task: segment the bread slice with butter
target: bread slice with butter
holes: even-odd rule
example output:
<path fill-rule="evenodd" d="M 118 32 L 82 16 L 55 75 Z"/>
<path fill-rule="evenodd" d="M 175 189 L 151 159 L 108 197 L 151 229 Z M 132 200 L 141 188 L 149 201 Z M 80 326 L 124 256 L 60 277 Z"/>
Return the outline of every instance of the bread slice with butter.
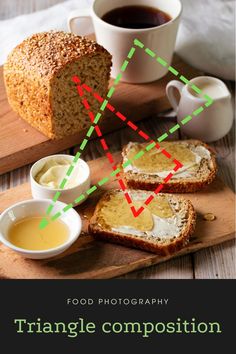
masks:
<path fill-rule="evenodd" d="M 133 162 L 123 169 L 122 176 L 127 187 L 133 189 L 155 190 L 159 184 L 163 184 L 162 192 L 179 193 L 183 193 L 194 192 L 201 189 L 213 181 L 216 175 L 217 169 L 215 155 L 211 149 L 203 142 L 196 140 L 185 140 L 179 141 L 162 142 L 159 149 L 155 148 L 145 152 L 143 156 L 135 160 L 134 157 L 140 150 L 145 150 L 147 143 L 143 143 L 131 142 L 122 149 L 123 163 L 129 160 Z M 184 165 L 175 172 L 173 170 L 175 166 L 174 159 L 176 159 Z M 164 179 L 171 171 L 173 175 L 169 182 L 163 183 Z M 164 149 L 172 156 L 168 159 L 160 150 Z"/>
<path fill-rule="evenodd" d="M 191 235 L 194 231 L 196 219 L 196 214 L 190 201 L 172 194 L 165 194 L 161 193 L 155 196 L 153 200 L 147 205 L 144 204 L 147 199 L 153 192 L 138 190 L 130 190 L 128 191 L 136 209 L 143 205 L 145 207 L 138 217 L 134 217 L 129 204 L 128 204 L 123 191 L 118 189 L 109 191 L 99 200 L 94 213 L 89 224 L 89 230 L 95 238 L 115 243 L 121 244 L 125 246 L 137 248 L 164 256 L 171 254 L 179 250 L 187 244 Z"/>

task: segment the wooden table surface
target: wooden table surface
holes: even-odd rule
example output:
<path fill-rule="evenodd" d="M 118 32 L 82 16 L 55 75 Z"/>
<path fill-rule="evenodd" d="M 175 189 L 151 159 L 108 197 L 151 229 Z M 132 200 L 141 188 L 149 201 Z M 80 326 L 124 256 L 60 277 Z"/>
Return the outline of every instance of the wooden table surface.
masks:
<path fill-rule="evenodd" d="M 122 277 L 128 279 L 134 278 L 139 279 L 229 279 L 235 278 L 235 241 L 230 241 L 213 247 L 199 251 L 194 254 L 189 255 L 178 258 L 160 265 L 154 266 L 128 274 Z M 235 135 L 233 127 L 228 135 L 215 143 L 209 144 L 216 150 L 219 168 L 219 175 L 230 188 L 234 190 L 235 186 Z M 43 9 L 64 1 L 62 0 L 0 0 L 0 20 L 7 19 L 19 15 Z M 16 186 L 29 180 L 29 173 L 30 165 L 28 165 L 1 176 L 0 177 L 0 192 Z M 176 118 L 161 118 L 153 116 L 140 123 L 140 127 L 150 133 L 151 131 L 153 137 L 159 136 L 172 126 Z M 106 135 L 107 142 L 113 152 L 121 149 L 123 145 L 132 139 L 132 133 L 129 128 L 125 128 L 118 131 Z M 84 160 L 90 160 L 103 156 L 103 151 L 95 138 L 88 145 L 83 156 Z M 234 92 L 234 86 L 232 82 L 225 82 L 233 94 Z M 177 139 L 183 138 L 177 131 L 175 137 Z M 71 149 L 68 151 L 73 155 L 76 149 Z"/>

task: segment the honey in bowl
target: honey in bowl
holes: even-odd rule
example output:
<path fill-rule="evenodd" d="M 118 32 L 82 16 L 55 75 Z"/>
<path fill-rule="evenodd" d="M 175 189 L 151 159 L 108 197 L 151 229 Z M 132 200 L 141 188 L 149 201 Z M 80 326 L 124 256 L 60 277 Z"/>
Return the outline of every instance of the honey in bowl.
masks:
<path fill-rule="evenodd" d="M 42 216 L 31 216 L 19 220 L 12 224 L 9 230 L 8 235 L 8 241 L 17 247 L 28 250 L 40 251 L 41 250 L 47 250 L 58 247 L 63 244 L 68 240 L 69 234 L 69 230 L 67 226 L 64 222 L 60 220 L 56 220 L 48 224 L 44 229 L 40 229 L 39 226 Z"/>

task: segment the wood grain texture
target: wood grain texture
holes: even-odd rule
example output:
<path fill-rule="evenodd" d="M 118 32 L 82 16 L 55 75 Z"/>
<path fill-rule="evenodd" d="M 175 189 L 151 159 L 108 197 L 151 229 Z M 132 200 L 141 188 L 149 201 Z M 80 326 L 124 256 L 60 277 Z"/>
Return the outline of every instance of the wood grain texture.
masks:
<path fill-rule="evenodd" d="M 127 274 L 123 277 L 127 279 L 132 278 L 140 279 L 157 278 L 171 279 L 178 278 L 185 278 L 208 279 L 221 278 L 226 279 L 235 278 L 235 245 L 234 241 L 229 241 L 214 247 L 207 248 L 192 255 L 188 255 L 174 259 L 164 263 Z M 235 185 L 235 136 L 233 128 L 230 133 L 225 137 L 217 142 L 210 145 L 217 150 L 217 160 L 219 168 L 219 174 L 226 184 L 234 191 Z M 2 0 L 0 7 L 0 19 L 7 19 L 21 14 L 43 9 L 63 1 L 64 0 Z M 28 171 L 30 166 L 26 166 L 21 168 L 0 176 L 0 191 L 6 190 L 29 180 Z M 175 123 L 175 119 L 166 118 L 161 120 L 154 115 L 139 123 L 143 130 L 151 131 L 156 137 L 163 133 Z M 125 144 L 129 141 L 131 134 L 129 129 L 125 128 L 106 136 L 111 146 L 112 151 L 120 150 L 123 144 Z M 103 151 L 100 150 L 97 140 L 91 140 L 83 156 L 84 160 L 89 160 L 97 158 L 103 155 Z M 235 86 L 233 82 L 226 82 L 230 89 L 234 99 Z M 72 155 L 76 149 L 70 149 Z M 177 133 L 176 138 L 180 137 Z"/>
<path fill-rule="evenodd" d="M 194 255 L 194 274 L 195 278 L 199 279 L 224 279 L 235 278 L 235 254 L 234 250 L 235 244 L 235 240 L 228 242 L 212 247 L 209 253 L 209 249 L 202 250 Z M 232 275 L 234 271 L 234 277 Z"/>
<path fill-rule="evenodd" d="M 193 273 L 192 254 L 188 255 L 184 255 L 162 263 L 145 268 L 141 270 L 132 272 L 119 277 L 121 279 L 160 279 L 193 279 L 194 275 Z"/>
<path fill-rule="evenodd" d="M 3 78 L 3 69 L 1 66 L 0 71 L 0 100 L 1 104 L 0 119 L 0 174 L 4 173 L 19 167 L 24 166 L 26 161 L 32 162 L 45 156 L 56 153 L 62 150 L 81 143 L 86 135 L 88 129 L 83 130 L 72 136 L 68 136 L 58 140 L 51 140 L 32 127 L 18 116 L 11 108 L 8 103 Z M 174 76 L 170 73 L 162 79 L 149 84 L 134 85 L 134 84 L 119 83 L 116 87 L 114 94 L 109 102 L 118 110 L 134 122 L 166 110 L 170 108 L 170 105 L 165 94 L 165 88 L 167 84 Z M 103 133 L 106 133 L 120 128 L 125 125 L 123 122 L 106 108 L 99 124 Z M 180 72 L 190 79 L 200 73 L 191 67 L 175 56 L 173 66 Z M 152 59 L 147 56 L 147 61 Z M 113 80 L 110 81 L 112 86 Z"/>
<path fill-rule="evenodd" d="M 86 279 L 94 278 L 98 279 L 115 277 L 137 269 L 164 262 L 170 259 L 196 251 L 232 239 L 235 231 L 234 214 L 234 193 L 219 180 L 212 183 L 208 188 L 193 194 L 183 194 L 185 198 L 190 199 L 197 213 L 197 222 L 196 229 L 188 245 L 178 252 L 173 255 L 162 257 L 149 253 L 113 244 L 95 241 L 88 232 L 87 227 L 95 207 L 96 203 L 101 196 L 102 192 L 119 186 L 117 181 L 114 178 L 112 181 L 102 186 L 102 188 L 91 195 L 84 204 L 76 208 L 82 217 L 83 225 L 83 234 L 68 251 L 50 260 L 37 261 L 25 259 L 4 246 L 0 246 L 0 275 L 5 278 L 63 278 Z M 27 183 L 3 192 L 0 196 L 0 212 L 16 202 L 31 198 L 30 185 Z M 111 166 L 106 157 L 89 162 L 92 177 L 91 184 L 95 184 L 102 178 L 108 176 L 111 170 Z M 203 215 L 209 212 L 213 213 L 217 218 L 212 222 L 203 220 Z M 120 161 L 121 157 L 120 153 L 113 154 L 116 164 Z M 176 277 L 184 276 L 177 271 Z"/>

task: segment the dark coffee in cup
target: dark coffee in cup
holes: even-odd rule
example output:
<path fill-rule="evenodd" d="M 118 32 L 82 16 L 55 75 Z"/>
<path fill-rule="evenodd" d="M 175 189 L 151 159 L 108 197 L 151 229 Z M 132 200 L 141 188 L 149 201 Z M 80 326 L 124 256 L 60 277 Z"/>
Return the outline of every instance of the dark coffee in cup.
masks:
<path fill-rule="evenodd" d="M 116 8 L 108 12 L 102 16 L 102 20 L 112 25 L 125 28 L 134 29 L 142 29 L 146 28 L 157 27 L 166 23 L 171 20 L 171 16 L 157 8 L 146 6 L 126 6 L 124 7 Z"/>
<path fill-rule="evenodd" d="M 69 29 L 76 34 L 79 35 L 82 30 L 80 21 L 74 21 L 79 18 L 90 17 L 92 21 L 95 32 L 97 42 L 110 52 L 112 56 L 113 66 L 112 64 L 111 77 L 116 78 L 119 76 L 122 81 L 130 83 L 148 83 L 162 78 L 168 71 L 171 64 L 175 46 L 176 37 L 180 21 L 182 9 L 181 0 L 109 0 L 94 0 L 91 7 L 83 10 L 79 9 L 72 12 L 68 19 Z M 155 58 L 163 58 L 167 64 L 166 66 L 162 65 L 156 60 L 150 60 L 150 56 L 153 51 Z"/>

